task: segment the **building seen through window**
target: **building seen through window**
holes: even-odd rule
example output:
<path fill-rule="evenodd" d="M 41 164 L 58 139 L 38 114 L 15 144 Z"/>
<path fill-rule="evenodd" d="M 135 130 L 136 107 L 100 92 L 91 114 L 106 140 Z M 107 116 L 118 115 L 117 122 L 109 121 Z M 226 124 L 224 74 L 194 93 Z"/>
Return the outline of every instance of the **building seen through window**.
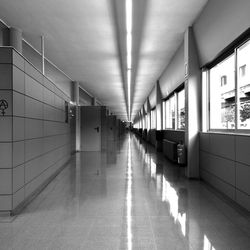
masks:
<path fill-rule="evenodd" d="M 250 75 L 248 71 L 248 68 L 250 64 L 250 40 L 237 49 L 234 53 L 213 67 L 209 70 L 210 76 L 209 88 L 210 92 L 210 129 L 250 129 Z"/>

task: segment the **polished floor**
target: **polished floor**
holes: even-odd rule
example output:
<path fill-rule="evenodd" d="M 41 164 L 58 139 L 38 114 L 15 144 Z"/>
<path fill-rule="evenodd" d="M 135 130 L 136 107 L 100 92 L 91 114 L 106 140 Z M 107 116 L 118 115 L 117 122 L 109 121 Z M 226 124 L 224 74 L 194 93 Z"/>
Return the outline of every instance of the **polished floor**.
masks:
<path fill-rule="evenodd" d="M 42 249 L 54 249 L 119 250 L 135 250 L 140 249 L 157 250 L 191 249 L 204 250 L 237 249 L 245 250 L 250 249 L 250 223 L 249 216 L 218 194 L 211 188 L 199 181 L 190 181 L 184 178 L 185 169 L 172 165 L 161 155 L 157 155 L 152 147 L 142 143 L 133 135 L 128 135 L 116 142 L 110 140 L 107 152 L 103 153 L 92 152 L 86 153 L 77 153 L 69 164 L 24 210 L 21 214 L 11 219 L 1 220 L 0 225 L 0 250 L 15 249 L 19 250 Z"/>

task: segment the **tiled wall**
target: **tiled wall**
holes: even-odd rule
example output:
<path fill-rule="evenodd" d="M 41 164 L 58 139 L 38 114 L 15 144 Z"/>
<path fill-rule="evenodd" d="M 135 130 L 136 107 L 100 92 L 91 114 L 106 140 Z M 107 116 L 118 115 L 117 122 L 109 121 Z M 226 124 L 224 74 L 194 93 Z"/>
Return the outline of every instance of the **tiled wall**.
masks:
<path fill-rule="evenodd" d="M 8 100 L 9 106 L 4 116 L 0 115 L 0 211 L 10 211 L 14 209 L 19 205 L 34 192 L 70 159 L 71 145 L 70 127 L 69 123 L 65 123 L 65 102 L 71 99 L 62 92 L 51 82 L 38 71 L 33 66 L 14 50 L 10 48 L 0 48 L 0 99 Z"/>
<path fill-rule="evenodd" d="M 250 144 L 250 136 L 221 134 L 215 133 L 200 133 L 200 172 L 202 179 L 203 179 L 235 201 L 240 205 L 250 211 L 250 150 L 249 152 Z"/>

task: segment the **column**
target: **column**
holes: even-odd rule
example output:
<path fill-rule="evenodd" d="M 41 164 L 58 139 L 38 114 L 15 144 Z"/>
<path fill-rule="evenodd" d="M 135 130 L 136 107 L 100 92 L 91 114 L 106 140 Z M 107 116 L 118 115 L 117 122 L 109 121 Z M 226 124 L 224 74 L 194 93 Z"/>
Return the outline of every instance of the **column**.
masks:
<path fill-rule="evenodd" d="M 185 74 L 185 106 L 186 120 L 185 139 L 187 150 L 187 169 L 186 174 L 188 178 L 199 178 L 199 134 L 201 123 L 201 73 L 199 65 L 198 56 L 194 38 L 193 31 L 190 26 L 185 33 L 184 42 L 184 52 Z"/>
<path fill-rule="evenodd" d="M 91 104 L 93 106 L 97 106 L 97 102 L 95 97 L 92 97 Z"/>
<path fill-rule="evenodd" d="M 157 152 L 161 152 L 162 150 L 163 130 L 163 122 L 162 99 L 162 95 L 159 83 L 159 79 L 156 84 L 156 146 L 155 144 Z"/>
<path fill-rule="evenodd" d="M 9 30 L 9 46 L 11 46 L 15 48 L 18 52 L 22 54 L 22 30 L 21 30 L 18 28 L 11 27 Z"/>

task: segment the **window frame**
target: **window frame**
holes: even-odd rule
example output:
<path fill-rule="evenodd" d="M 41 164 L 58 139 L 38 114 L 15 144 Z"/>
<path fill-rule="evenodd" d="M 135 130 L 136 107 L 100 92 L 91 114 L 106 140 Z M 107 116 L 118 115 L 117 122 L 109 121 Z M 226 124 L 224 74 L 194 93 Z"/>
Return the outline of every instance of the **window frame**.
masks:
<path fill-rule="evenodd" d="M 183 83 L 179 85 L 176 89 L 169 94 L 166 98 L 162 99 L 163 111 L 163 130 L 168 130 L 181 131 L 185 131 L 185 128 L 181 129 L 181 128 L 178 127 L 179 118 L 178 115 L 179 106 L 178 108 L 179 101 L 178 103 L 178 93 L 184 90 L 184 98 L 185 96 L 185 84 L 183 81 Z M 175 127 L 173 128 L 167 127 L 167 124 L 170 122 L 170 124 L 172 123 L 172 119 L 171 118 L 171 122 L 169 116 L 167 116 L 167 102 L 169 102 L 169 110 L 171 109 L 170 100 L 173 96 L 174 97 L 175 105 Z M 186 100 L 185 102 L 184 101 L 186 107 Z M 169 122 L 166 121 L 169 119 Z M 186 127 L 186 122 L 185 123 L 185 127 Z M 185 121 L 186 121 L 186 117 L 185 117 Z M 164 113 L 165 110 L 165 115 Z M 186 116 L 186 114 L 184 115 Z M 165 122 L 164 120 L 165 118 Z M 186 111 L 186 108 L 185 109 Z M 172 115 L 171 117 L 172 118 Z"/>
<path fill-rule="evenodd" d="M 238 52 L 239 48 L 250 41 L 250 28 L 242 34 L 232 43 L 228 46 L 220 53 L 218 57 L 213 60 L 213 61 L 202 67 L 202 71 L 206 73 L 206 83 L 201 85 L 206 88 L 207 98 L 205 107 L 202 107 L 202 112 L 207 113 L 207 117 L 208 121 L 207 120 L 208 127 L 206 128 L 206 132 L 221 132 L 227 134 L 250 134 L 250 129 L 245 129 L 239 128 L 239 114 L 240 110 L 239 108 L 240 104 L 239 93 L 239 82 L 240 72 L 237 70 L 240 69 L 238 62 Z M 232 55 L 234 55 L 235 64 L 234 65 L 234 72 L 235 94 L 235 128 L 231 129 L 211 128 L 211 107 L 210 102 L 211 98 L 210 77 L 211 69 Z M 207 121 L 202 121 L 203 123 Z M 204 120 L 204 116 L 203 117 Z"/>

